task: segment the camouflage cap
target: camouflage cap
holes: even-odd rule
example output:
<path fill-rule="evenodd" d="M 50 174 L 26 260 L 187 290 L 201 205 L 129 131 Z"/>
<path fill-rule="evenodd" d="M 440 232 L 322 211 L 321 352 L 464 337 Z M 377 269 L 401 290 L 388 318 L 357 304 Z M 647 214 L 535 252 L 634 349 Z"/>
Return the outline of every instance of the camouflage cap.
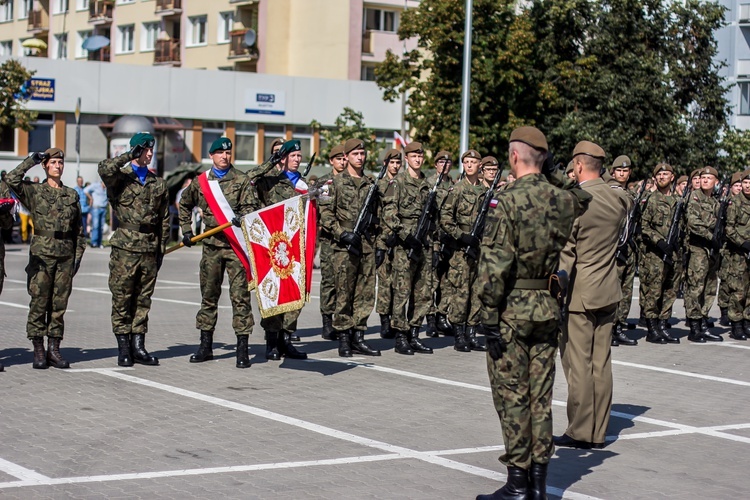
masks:
<path fill-rule="evenodd" d="M 154 147 L 155 141 L 153 134 L 141 132 L 136 134 L 131 138 L 130 142 L 130 146 L 133 147 L 139 145 L 146 148 L 150 148 Z"/>
<path fill-rule="evenodd" d="M 682 175 L 677 179 L 677 183 L 678 185 L 683 183 L 684 182 L 688 182 L 688 178 L 686 175 Z"/>
<path fill-rule="evenodd" d="M 232 151 L 232 143 L 230 139 L 226 137 L 220 137 L 212 142 L 209 148 L 209 154 L 213 154 L 218 151 Z"/>
<path fill-rule="evenodd" d="M 410 143 L 404 148 L 404 154 L 413 153 L 424 153 L 423 145 L 419 142 L 414 141 Z"/>
<path fill-rule="evenodd" d="M 743 172 L 737 172 L 732 175 L 730 185 L 741 182 L 742 180 L 742 176 Z"/>
<path fill-rule="evenodd" d="M 386 162 L 388 162 L 393 159 L 398 159 L 400 162 L 402 159 L 401 153 L 399 150 L 395 149 L 389 149 L 385 155 L 384 160 Z"/>
<path fill-rule="evenodd" d="M 450 153 L 444 150 L 441 150 L 435 157 L 434 161 L 436 162 L 442 160 L 452 161 L 451 160 L 451 158 Z"/>
<path fill-rule="evenodd" d="M 46 156 L 47 155 L 48 155 L 48 159 L 57 158 L 65 160 L 64 159 L 64 153 L 62 149 L 58 148 L 50 148 L 45 151 Z"/>
<path fill-rule="evenodd" d="M 620 155 L 614 160 L 611 166 L 612 169 L 619 168 L 632 168 L 632 163 L 629 157 L 625 155 Z"/>
<path fill-rule="evenodd" d="M 495 157 L 491 156 L 485 156 L 481 161 L 480 166 L 484 167 L 485 166 L 498 166 L 499 164 L 498 160 Z"/>
<path fill-rule="evenodd" d="M 656 166 L 653 171 L 653 176 L 655 176 L 659 173 L 663 171 L 668 171 L 674 173 L 674 170 L 672 166 L 665 162 L 661 162 L 656 165 Z"/>
<path fill-rule="evenodd" d="M 515 142 L 521 142 L 526 144 L 537 150 L 548 151 L 548 144 L 545 135 L 540 130 L 535 127 L 529 126 L 523 126 L 512 131 L 509 140 L 510 143 Z"/>
<path fill-rule="evenodd" d="M 468 157 L 469 158 L 473 158 L 479 160 L 482 158 L 478 151 L 477 151 L 473 149 L 469 149 L 461 155 L 461 161 Z"/>
<path fill-rule="evenodd" d="M 601 160 L 605 158 L 606 154 L 604 150 L 598 145 L 590 141 L 580 141 L 576 146 L 573 152 L 572 157 L 574 158 L 578 155 L 586 155 Z"/>
<path fill-rule="evenodd" d="M 340 144 L 335 146 L 330 150 L 328 157 L 330 159 L 332 159 L 338 156 L 342 156 L 345 154 L 344 151 L 344 144 Z"/>
<path fill-rule="evenodd" d="M 344 154 L 348 154 L 353 151 L 359 149 L 365 149 L 364 141 L 360 139 L 350 139 L 345 142 L 344 147 Z"/>
<path fill-rule="evenodd" d="M 717 170 L 714 167 L 708 166 L 701 168 L 699 174 L 702 175 L 712 175 L 718 179 L 719 175 Z"/>

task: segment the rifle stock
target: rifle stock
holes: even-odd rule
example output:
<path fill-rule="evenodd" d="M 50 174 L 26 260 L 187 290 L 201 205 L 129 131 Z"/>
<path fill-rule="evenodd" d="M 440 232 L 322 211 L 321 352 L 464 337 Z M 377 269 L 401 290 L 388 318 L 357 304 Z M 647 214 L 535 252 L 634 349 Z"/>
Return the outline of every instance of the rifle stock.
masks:
<path fill-rule="evenodd" d="M 439 185 L 442 183 L 445 173 L 439 173 L 436 182 L 430 191 L 427 199 L 419 218 L 416 230 L 413 236 L 427 247 L 426 240 L 427 233 L 432 222 L 433 208 Z M 409 248 L 407 255 L 410 260 L 416 260 L 420 257 L 416 253 L 414 248 Z"/>
<path fill-rule="evenodd" d="M 384 176 L 387 170 L 388 163 L 384 162 L 375 182 L 370 186 L 354 226 L 353 232 L 362 238 L 372 222 L 374 215 L 372 207 L 372 201 L 378 190 L 378 183 Z M 351 245 L 347 245 L 347 251 L 356 256 L 361 255 L 361 250 Z"/>
<path fill-rule="evenodd" d="M 481 240 L 485 226 L 487 213 L 500 177 L 501 170 L 499 169 L 493 180 L 491 185 L 485 193 L 483 201 L 479 212 L 472 226 L 470 234 L 474 238 Z M 474 260 L 478 260 L 478 256 L 479 250 L 469 245 L 467 245 L 464 250 L 465 254 Z"/>

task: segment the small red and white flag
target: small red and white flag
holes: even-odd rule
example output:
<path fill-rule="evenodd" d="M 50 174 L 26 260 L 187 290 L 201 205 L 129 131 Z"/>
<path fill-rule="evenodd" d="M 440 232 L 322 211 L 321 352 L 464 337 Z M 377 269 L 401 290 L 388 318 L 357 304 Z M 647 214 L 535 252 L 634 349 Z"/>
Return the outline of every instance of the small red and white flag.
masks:
<path fill-rule="evenodd" d="M 252 273 L 256 280 L 256 291 L 261 317 L 265 318 L 302 308 L 305 301 L 309 300 L 315 247 L 317 217 L 314 202 L 303 196 L 297 196 L 244 216 L 242 222 L 250 255 Z"/>
<path fill-rule="evenodd" d="M 400 146 L 402 148 L 406 147 L 407 143 L 407 142 L 398 132 L 394 131 L 393 139 L 396 146 Z"/>

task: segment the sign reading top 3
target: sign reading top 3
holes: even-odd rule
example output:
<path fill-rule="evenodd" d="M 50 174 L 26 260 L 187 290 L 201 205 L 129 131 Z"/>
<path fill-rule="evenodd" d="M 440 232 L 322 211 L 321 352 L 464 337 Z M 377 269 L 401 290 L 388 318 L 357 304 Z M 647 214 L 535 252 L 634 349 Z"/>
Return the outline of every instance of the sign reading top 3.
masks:
<path fill-rule="evenodd" d="M 285 95 L 284 91 L 279 91 L 256 89 L 247 89 L 245 97 L 245 113 L 252 114 L 260 114 L 285 115 Z"/>
<path fill-rule="evenodd" d="M 31 95 L 30 99 L 40 101 L 55 101 L 55 79 L 43 78 L 31 78 L 29 81 Z"/>

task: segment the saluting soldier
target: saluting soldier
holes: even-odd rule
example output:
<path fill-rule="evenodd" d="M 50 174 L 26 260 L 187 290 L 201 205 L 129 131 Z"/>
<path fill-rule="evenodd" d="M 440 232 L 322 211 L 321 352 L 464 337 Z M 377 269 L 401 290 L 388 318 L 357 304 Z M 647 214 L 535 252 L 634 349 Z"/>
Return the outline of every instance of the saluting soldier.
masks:
<path fill-rule="evenodd" d="M 750 169 L 741 173 L 742 192 L 733 198 L 727 210 L 725 259 L 727 263 L 726 272 L 726 279 L 730 298 L 728 315 L 731 323 L 731 330 L 730 337 L 736 340 L 746 340 L 750 334 Z"/>
<path fill-rule="evenodd" d="M 548 284 L 556 271 L 561 251 L 572 229 L 575 218 L 581 214 L 591 196 L 574 187 L 575 183 L 567 181 L 571 191 L 560 190 L 564 180 L 560 173 L 549 175 L 555 186 L 540 171 L 547 152 L 547 140 L 540 130 L 532 127 L 522 127 L 513 131 L 510 138 L 509 159 L 510 168 L 517 180 L 498 197 L 498 203 L 487 220 L 478 267 L 478 277 L 474 284 L 475 293 L 481 302 L 481 322 L 487 337 L 487 364 L 494 404 L 501 421 L 505 453 L 499 459 L 508 469 L 507 484 L 494 494 L 477 496 L 477 500 L 490 500 L 500 498 L 546 498 L 546 479 L 549 460 L 553 453 L 551 408 L 558 334 L 561 316 L 559 304 L 550 292 Z"/>
<path fill-rule="evenodd" d="M 189 358 L 191 363 L 198 363 L 213 359 L 212 347 L 217 317 L 217 310 L 225 272 L 229 280 L 229 291 L 233 314 L 232 324 L 236 338 L 236 368 L 249 368 L 248 341 L 254 325 L 251 303 L 251 297 L 248 285 L 250 277 L 238 255 L 232 247 L 233 241 L 244 237 L 238 229 L 231 227 L 222 232 L 203 239 L 199 277 L 202 297 L 200 309 L 196 317 L 196 327 L 200 332 L 200 345 L 197 352 Z M 217 217 L 224 221 L 232 221 L 260 208 L 260 204 L 250 183 L 250 178 L 231 164 L 232 146 L 230 139 L 222 136 L 211 144 L 209 152 L 212 162 L 212 168 L 186 188 L 180 200 L 179 211 L 180 224 L 183 232 L 183 243 L 187 246 L 193 246 L 191 226 L 193 209 L 197 207 L 201 209 L 207 231 L 221 225 Z M 222 207 L 228 207 L 231 213 L 222 212 Z"/>
<path fill-rule="evenodd" d="M 425 244 L 415 237 L 420 216 L 427 201 L 431 187 L 421 169 L 424 159 L 424 150 L 421 143 L 415 141 L 410 143 L 404 148 L 406 168 L 390 181 L 384 195 L 381 222 L 394 237 L 395 241 L 393 263 L 393 313 L 390 326 L 395 330 L 395 352 L 411 356 L 416 352 L 430 354 L 434 351 L 420 342 L 419 331 L 424 318 L 429 311 L 432 293 L 430 289 L 431 255 L 425 255 Z"/>
<path fill-rule="evenodd" d="M 12 199 L 8 188 L 4 180 L 0 180 L 0 229 L 3 230 L 11 229 L 14 221 L 14 213 L 16 209 L 16 202 Z M 2 292 L 5 275 L 4 259 L 5 257 L 5 241 L 0 237 L 0 295 Z M 0 363 L 0 373 L 4 370 L 2 363 Z"/>
<path fill-rule="evenodd" d="M 130 139 L 131 150 L 117 157 L 100 162 L 98 172 L 107 190 L 113 213 L 119 223 L 118 227 L 110 241 L 112 247 L 109 268 L 109 286 L 112 296 L 111 323 L 118 345 L 118 366 L 131 366 L 135 363 L 147 365 L 158 365 L 158 359 L 145 350 L 145 336 L 148 331 L 148 317 L 158 272 L 161 266 L 169 234 L 169 196 L 166 182 L 147 169 L 153 158 L 154 137 L 147 133 L 137 133 Z"/>
<path fill-rule="evenodd" d="M 64 335 L 64 316 L 71 291 L 73 277 L 78 271 L 86 244 L 83 234 L 81 210 L 78 193 L 61 182 L 64 169 L 64 152 L 58 148 L 50 148 L 43 153 L 35 152 L 7 174 L 5 181 L 17 196 L 20 202 L 30 211 L 34 224 L 34 236 L 31 243 L 29 264 L 26 269 L 28 290 L 31 297 L 27 325 L 27 336 L 32 342 L 34 350 L 33 368 L 45 369 L 49 366 L 68 369 L 69 363 L 60 355 L 59 347 Z M 26 172 L 41 162 L 47 177 L 42 183 L 34 183 L 24 179 Z M 48 344 L 45 356 L 44 336 L 48 336 Z"/>
<path fill-rule="evenodd" d="M 339 357 L 351 357 L 353 353 L 379 357 L 380 351 L 369 346 L 364 339 L 368 319 L 375 302 L 375 273 L 374 244 L 378 234 L 377 215 L 379 211 L 380 199 L 375 195 L 371 200 L 369 209 L 372 216 L 369 227 L 363 227 L 361 235 L 354 231 L 357 219 L 364 206 L 369 189 L 376 181 L 363 173 L 366 156 L 365 143 L 359 139 L 348 139 L 344 146 L 347 164 L 346 170 L 334 178 L 327 199 L 320 200 L 321 224 L 329 234 L 336 236 L 333 248 L 333 266 L 335 270 L 336 305 L 333 326 L 339 340 Z"/>
<path fill-rule="evenodd" d="M 730 326 L 730 321 L 728 317 L 729 299 L 729 289 L 727 281 L 727 273 L 728 263 L 724 256 L 727 248 L 723 246 L 721 252 L 721 262 L 718 274 L 719 282 L 719 286 L 717 298 L 717 302 L 720 308 L 721 313 L 719 323 L 723 326 Z M 732 175 L 729 190 L 730 200 L 742 193 L 742 172 L 737 172 Z"/>

